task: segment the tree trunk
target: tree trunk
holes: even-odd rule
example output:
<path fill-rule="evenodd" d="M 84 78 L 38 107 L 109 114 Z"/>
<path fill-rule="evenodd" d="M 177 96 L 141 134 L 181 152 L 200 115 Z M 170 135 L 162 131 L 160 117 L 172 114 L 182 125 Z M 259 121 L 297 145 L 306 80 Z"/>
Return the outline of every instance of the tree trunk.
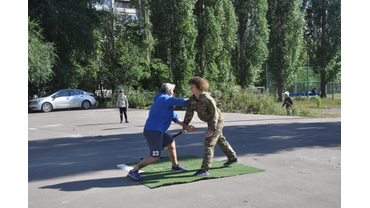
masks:
<path fill-rule="evenodd" d="M 321 76 L 320 74 L 321 80 L 321 93 L 320 97 L 323 98 L 323 97 L 327 97 L 326 87 L 327 83 L 326 78 L 325 80 L 326 70 L 324 69 L 321 70 Z"/>
<path fill-rule="evenodd" d="M 101 93 L 100 92 L 101 100 L 104 100 L 103 88 L 102 84 L 103 86 L 101 79 L 101 75 L 99 71 L 98 74 L 98 79 L 100 91 Z"/>
<path fill-rule="evenodd" d="M 199 14 L 198 19 L 198 27 L 199 25 L 198 31 L 198 36 L 199 40 L 198 45 L 199 50 L 198 57 L 199 70 L 200 74 L 199 75 L 200 77 L 204 77 L 205 73 L 205 65 L 206 60 L 204 56 L 205 56 L 205 42 L 206 38 L 204 35 L 204 29 L 203 31 L 204 25 L 204 0 L 198 0 L 195 6 L 195 9 L 198 14 Z"/>
<path fill-rule="evenodd" d="M 279 81 L 278 81 L 278 97 L 279 95 L 278 101 L 281 102 L 283 101 L 282 94 L 283 89 L 284 85 L 283 87 L 283 82 Z"/>
<path fill-rule="evenodd" d="M 170 62 L 172 74 L 173 80 L 173 84 L 176 84 L 176 80 L 175 63 L 174 58 L 175 60 L 174 45 L 174 36 L 170 37 L 170 56 Z M 173 3 L 171 0 L 171 22 L 172 22 L 171 26 L 171 30 L 170 34 L 174 34 L 174 18 L 173 7 Z"/>
<path fill-rule="evenodd" d="M 243 25 L 239 30 L 239 50 L 239 68 L 241 79 L 240 79 L 242 87 L 245 87 L 246 83 L 246 79 L 245 64 L 245 59 L 244 42 L 244 33 L 245 31 Z M 241 24 L 243 23 L 241 20 Z"/>

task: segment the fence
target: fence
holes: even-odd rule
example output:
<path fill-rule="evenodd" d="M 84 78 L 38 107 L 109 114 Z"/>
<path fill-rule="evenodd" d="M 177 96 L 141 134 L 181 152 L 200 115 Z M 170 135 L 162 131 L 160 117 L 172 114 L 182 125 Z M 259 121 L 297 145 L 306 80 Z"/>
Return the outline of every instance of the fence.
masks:
<path fill-rule="evenodd" d="M 301 81 L 302 82 L 293 82 L 293 84 L 284 88 L 283 92 L 287 91 L 291 94 L 305 94 L 302 96 L 307 96 L 307 92 L 308 93 L 311 93 L 313 88 L 315 88 L 318 93 L 322 92 L 321 86 L 321 82 L 319 81 L 309 81 L 309 83 Z M 326 87 L 327 97 L 331 97 L 333 99 L 341 99 L 341 81 L 335 81 L 327 84 Z M 278 94 L 278 88 L 277 83 L 269 83 L 268 89 L 270 93 Z M 308 92 L 307 91 L 307 89 L 311 89 Z"/>
<path fill-rule="evenodd" d="M 313 80 L 320 80 L 319 75 L 315 74 L 309 65 L 303 67 L 299 67 L 300 69 L 296 75 L 296 79 L 293 83 L 288 86 L 284 86 L 283 92 L 287 91 L 291 94 L 297 94 L 305 96 L 309 96 L 308 92 L 311 93 L 314 87 L 319 94 L 323 91 L 321 88 L 321 81 L 310 81 Z M 341 80 L 337 80 L 333 82 L 329 82 L 326 86 L 326 91 L 328 99 L 331 96 L 332 99 L 341 99 Z M 271 72 L 268 69 L 267 63 L 266 66 L 266 86 L 270 93 L 278 94 L 278 87 L 276 82 L 272 78 Z"/>

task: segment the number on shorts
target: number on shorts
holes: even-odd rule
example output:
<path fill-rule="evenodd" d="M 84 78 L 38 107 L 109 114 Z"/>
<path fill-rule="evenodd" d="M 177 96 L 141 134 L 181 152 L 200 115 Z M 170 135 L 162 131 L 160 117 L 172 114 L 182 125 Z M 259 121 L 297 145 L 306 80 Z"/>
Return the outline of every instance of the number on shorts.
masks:
<path fill-rule="evenodd" d="M 159 156 L 159 151 L 153 151 L 152 154 L 152 156 Z"/>

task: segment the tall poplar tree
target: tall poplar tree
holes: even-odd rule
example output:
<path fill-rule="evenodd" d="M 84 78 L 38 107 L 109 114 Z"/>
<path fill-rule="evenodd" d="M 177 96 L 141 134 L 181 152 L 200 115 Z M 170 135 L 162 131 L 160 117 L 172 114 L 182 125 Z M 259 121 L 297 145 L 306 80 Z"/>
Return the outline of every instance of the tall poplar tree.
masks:
<path fill-rule="evenodd" d="M 196 57 L 196 69 L 194 74 L 206 78 L 210 81 L 226 81 L 229 77 L 229 72 L 231 67 L 231 63 L 230 59 L 231 55 L 231 51 L 235 46 L 236 34 L 236 18 L 233 6 L 230 0 L 221 0 L 217 1 L 211 0 L 196 0 L 194 12 L 196 19 L 196 27 L 198 31 L 195 47 L 197 52 Z"/>
<path fill-rule="evenodd" d="M 341 68 L 341 0 L 304 0 L 302 6 L 302 7 L 306 14 L 306 23 L 304 36 L 307 47 L 310 60 L 309 62 L 315 73 L 320 75 L 321 83 L 321 97 L 327 97 L 326 87 L 327 83 L 335 80 L 340 72 Z"/>
<path fill-rule="evenodd" d="M 197 33 L 195 26 L 193 12 L 195 0 L 184 0 L 180 1 L 166 0 L 155 0 L 157 1 L 152 1 L 150 6 L 151 14 L 150 18 L 153 26 L 153 37 L 156 42 L 155 51 L 155 56 L 163 61 L 163 63 L 169 66 L 172 72 L 172 82 L 177 85 L 176 89 L 180 92 L 184 92 L 187 91 L 187 82 L 192 75 L 191 72 L 194 68 L 195 64 L 194 60 L 195 54 L 194 49 L 194 45 Z"/>
<path fill-rule="evenodd" d="M 269 31 L 266 16 L 267 8 L 267 0 L 234 0 L 235 7 L 235 11 L 238 18 L 238 29 L 237 33 L 238 37 L 237 47 L 234 56 L 235 63 L 234 64 L 234 72 L 236 76 L 236 83 L 244 87 L 255 82 L 261 70 L 261 65 L 265 62 L 268 55 L 268 50 L 267 46 L 269 35 Z"/>
<path fill-rule="evenodd" d="M 298 62 L 299 54 L 303 38 L 304 14 L 300 10 L 300 0 L 268 0 L 268 5 L 267 18 L 270 30 L 268 49 L 269 47 L 268 71 L 272 73 L 272 79 L 278 83 L 278 91 L 279 101 L 282 102 L 282 93 L 285 85 L 291 82 L 292 75 L 298 71 Z"/>

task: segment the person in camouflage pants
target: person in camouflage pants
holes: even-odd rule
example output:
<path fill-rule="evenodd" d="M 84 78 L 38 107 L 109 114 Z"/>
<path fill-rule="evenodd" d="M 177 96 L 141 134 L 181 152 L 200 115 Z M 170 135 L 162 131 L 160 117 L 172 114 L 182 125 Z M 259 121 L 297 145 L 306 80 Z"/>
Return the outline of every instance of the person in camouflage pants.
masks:
<path fill-rule="evenodd" d="M 227 166 L 238 161 L 235 152 L 226 139 L 223 135 L 222 130 L 224 126 L 224 120 L 221 114 L 221 111 L 217 108 L 215 100 L 211 97 L 209 93 L 202 91 L 208 89 L 209 85 L 207 81 L 199 77 L 193 77 L 188 83 L 193 94 L 188 100 L 187 109 L 183 123 L 184 133 L 186 128 L 191 131 L 195 131 L 198 130 L 194 127 L 189 129 L 189 124 L 193 117 L 195 111 L 196 111 L 200 120 L 207 122 L 208 128 L 206 135 L 204 146 L 205 149 L 203 158 L 203 162 L 200 170 L 193 175 L 196 176 L 209 175 L 208 171 L 211 167 L 214 154 L 214 148 L 216 144 L 220 147 L 224 154 L 227 156 L 228 160 L 223 166 Z"/>

